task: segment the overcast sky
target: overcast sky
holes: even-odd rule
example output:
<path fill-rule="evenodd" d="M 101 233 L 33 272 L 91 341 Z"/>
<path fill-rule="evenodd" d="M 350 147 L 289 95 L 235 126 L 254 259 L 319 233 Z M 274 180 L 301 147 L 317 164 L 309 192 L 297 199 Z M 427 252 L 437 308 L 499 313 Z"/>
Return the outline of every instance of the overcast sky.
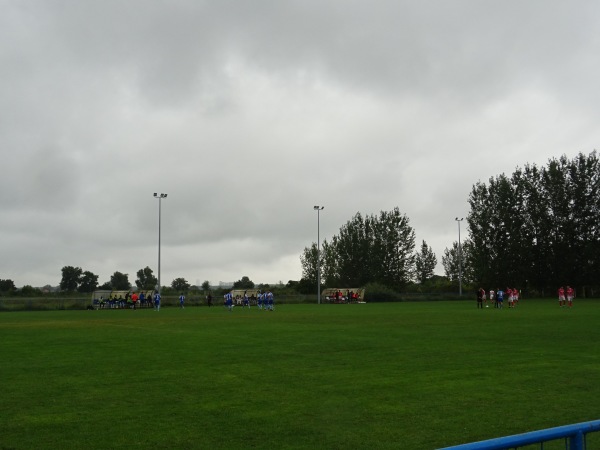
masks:
<path fill-rule="evenodd" d="M 17 286 L 59 285 L 62 266 L 75 266 L 96 273 L 103 284 L 116 271 L 127 273 L 133 285 L 138 270 L 149 265 L 157 276 L 158 244 L 158 204 L 153 192 L 169 194 L 162 204 L 161 284 L 168 285 L 179 276 L 191 283 L 235 281 L 245 275 L 258 284 L 301 279 L 300 254 L 317 239 L 317 215 L 313 205 L 326 206 L 320 214 L 320 238 L 329 240 L 357 211 L 366 216 L 399 207 L 415 230 L 417 249 L 424 239 L 437 255 L 440 275 L 443 250 L 459 239 L 456 218 L 468 215 L 468 196 L 473 184 L 529 164 L 545 166 L 549 158 L 594 151 L 600 141 L 600 2 L 541 0 L 442 0 L 404 1 L 304 0 L 290 1 L 164 0 L 0 0 L 0 279 L 12 279 Z M 468 235 L 464 221 L 461 238 Z"/>

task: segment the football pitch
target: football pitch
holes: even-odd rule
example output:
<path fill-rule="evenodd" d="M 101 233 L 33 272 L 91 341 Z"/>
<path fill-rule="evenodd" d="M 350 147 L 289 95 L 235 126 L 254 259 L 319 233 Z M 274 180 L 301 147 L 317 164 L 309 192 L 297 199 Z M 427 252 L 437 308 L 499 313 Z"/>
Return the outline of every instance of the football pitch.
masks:
<path fill-rule="evenodd" d="M 277 305 L 274 313 L 237 307 L 230 313 L 222 307 L 163 308 L 160 312 L 141 310 L 14 312 L 0 314 L 0 381 L 0 449 L 82 449 L 132 448 L 281 449 L 431 449 L 600 418 L 600 300 L 577 300 L 573 309 L 559 308 L 556 300 L 524 300 L 516 309 L 476 309 L 475 301 L 333 305 Z M 588 448 L 600 448 L 600 436 L 588 435 Z"/>

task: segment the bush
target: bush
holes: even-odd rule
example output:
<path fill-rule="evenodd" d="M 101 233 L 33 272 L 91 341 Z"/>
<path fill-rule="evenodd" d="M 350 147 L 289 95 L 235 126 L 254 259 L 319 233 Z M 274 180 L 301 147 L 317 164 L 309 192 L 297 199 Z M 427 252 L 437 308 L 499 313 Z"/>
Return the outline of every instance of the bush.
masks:
<path fill-rule="evenodd" d="M 370 283 L 365 286 L 365 290 L 364 299 L 367 302 L 388 302 L 401 301 L 401 297 L 399 293 L 388 287 L 384 285 L 377 283 Z"/>

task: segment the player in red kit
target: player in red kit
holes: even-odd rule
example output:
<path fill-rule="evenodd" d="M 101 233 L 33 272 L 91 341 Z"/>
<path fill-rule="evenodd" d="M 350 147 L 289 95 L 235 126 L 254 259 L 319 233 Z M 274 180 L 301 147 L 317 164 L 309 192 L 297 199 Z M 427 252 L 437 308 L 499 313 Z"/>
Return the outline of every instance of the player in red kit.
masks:
<path fill-rule="evenodd" d="M 566 304 L 565 297 L 565 289 L 561 286 L 560 288 L 559 286 L 558 292 L 559 306 L 561 307 L 565 305 Z"/>
<path fill-rule="evenodd" d="M 572 307 L 572 303 L 574 296 L 574 290 L 572 287 L 568 286 L 567 285 L 566 294 L 566 298 L 568 302 L 568 306 L 571 307 Z"/>

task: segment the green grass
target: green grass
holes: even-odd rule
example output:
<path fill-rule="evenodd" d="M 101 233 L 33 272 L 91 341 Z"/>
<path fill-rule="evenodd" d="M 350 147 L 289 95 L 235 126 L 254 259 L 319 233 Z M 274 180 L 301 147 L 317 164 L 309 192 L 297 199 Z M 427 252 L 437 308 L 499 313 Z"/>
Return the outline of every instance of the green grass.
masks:
<path fill-rule="evenodd" d="M 475 302 L 395 303 L 356 305 L 278 305 L 275 312 L 236 309 L 230 314 L 223 307 L 149 310 L 13 312 L 0 314 L 0 376 L 3 386 L 0 402 L 0 449 L 210 448 L 373 449 L 429 449 L 600 418 L 600 326 L 600 302 L 579 300 L 572 310 L 558 308 L 555 301 L 525 301 L 515 310 L 475 309 Z M 600 438 L 590 434 L 587 445 L 600 444 Z"/>

